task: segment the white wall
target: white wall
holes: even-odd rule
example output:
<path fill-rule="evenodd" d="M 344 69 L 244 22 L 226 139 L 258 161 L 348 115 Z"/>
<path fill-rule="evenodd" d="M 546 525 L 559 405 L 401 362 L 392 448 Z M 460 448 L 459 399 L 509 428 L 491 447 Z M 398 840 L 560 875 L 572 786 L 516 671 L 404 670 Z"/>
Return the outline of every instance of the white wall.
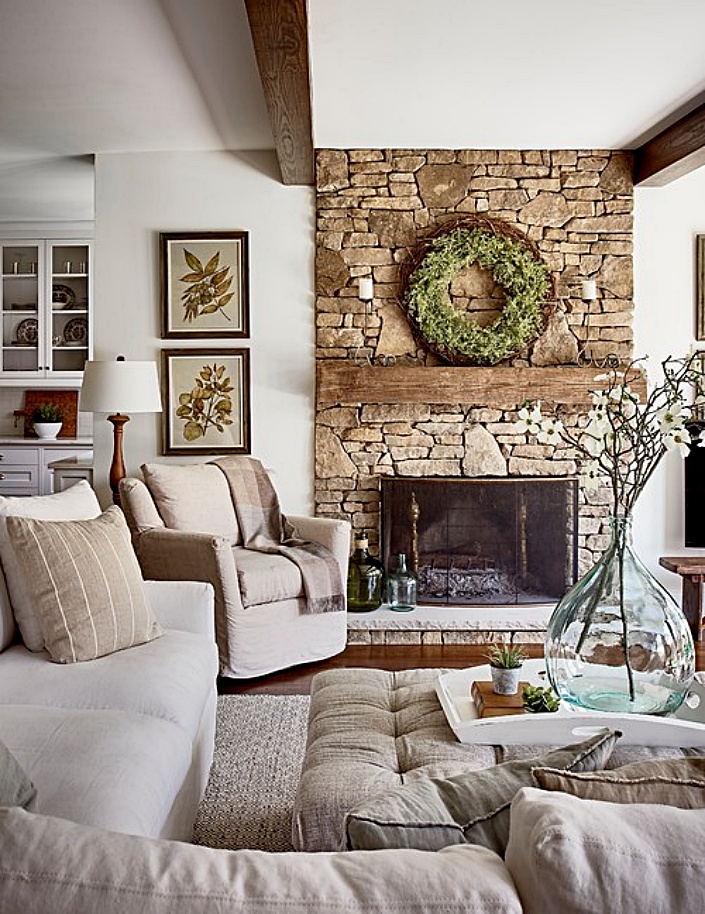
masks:
<path fill-rule="evenodd" d="M 695 235 L 705 233 L 705 167 L 664 187 L 635 189 L 635 355 L 647 355 L 654 371 L 663 357 L 686 355 L 694 340 L 695 278 Z M 638 502 L 635 514 L 634 541 L 638 552 L 647 565 L 672 592 L 680 593 L 680 581 L 676 576 L 658 567 L 660 555 L 688 554 L 701 555 L 703 550 L 684 548 L 683 463 L 677 455 L 667 454 Z"/>
<path fill-rule="evenodd" d="M 287 187 L 281 184 L 273 153 L 165 153 L 100 155 L 96 157 L 94 358 L 159 359 L 160 349 L 205 345 L 203 341 L 160 340 L 158 232 L 241 229 L 249 231 L 251 340 L 222 340 L 213 342 L 214 347 L 249 347 L 251 354 L 251 414 L 252 454 L 275 472 L 275 482 L 285 512 L 311 512 L 313 504 L 314 296 L 313 291 L 314 220 L 313 189 L 306 187 Z M 168 458 L 161 455 L 160 419 L 152 415 L 134 415 L 125 429 L 124 450 L 127 473 L 137 473 L 145 460 L 184 463 L 209 458 Z M 94 425 L 97 481 L 106 479 L 112 451 L 111 425 L 97 419 Z M 106 481 L 99 489 L 102 502 L 110 501 Z"/>

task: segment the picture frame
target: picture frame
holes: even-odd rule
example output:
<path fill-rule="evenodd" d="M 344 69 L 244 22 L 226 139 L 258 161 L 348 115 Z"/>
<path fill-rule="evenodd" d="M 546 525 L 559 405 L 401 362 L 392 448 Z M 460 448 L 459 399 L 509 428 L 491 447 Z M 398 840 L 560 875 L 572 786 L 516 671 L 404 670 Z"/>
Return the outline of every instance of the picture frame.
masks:
<path fill-rule="evenodd" d="M 250 349 L 187 348 L 162 350 L 161 379 L 163 400 L 162 425 L 163 455 L 192 455 L 238 453 L 249 454 L 251 446 L 250 435 Z"/>
<path fill-rule="evenodd" d="M 249 244 L 247 231 L 239 231 L 159 233 L 159 250 L 162 322 L 162 339 L 237 338 L 249 338 Z"/>
<path fill-rule="evenodd" d="M 696 299 L 695 322 L 695 336 L 696 340 L 701 341 L 705 340 L 705 234 L 696 235 Z"/>

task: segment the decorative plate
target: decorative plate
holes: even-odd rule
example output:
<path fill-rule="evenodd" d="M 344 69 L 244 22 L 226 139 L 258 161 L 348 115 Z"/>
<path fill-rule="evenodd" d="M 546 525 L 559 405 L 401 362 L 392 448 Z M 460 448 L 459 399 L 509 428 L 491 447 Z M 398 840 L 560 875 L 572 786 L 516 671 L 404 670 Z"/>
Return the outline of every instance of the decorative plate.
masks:
<path fill-rule="evenodd" d="M 28 318 L 23 320 L 17 325 L 16 332 L 16 339 L 18 343 L 30 345 L 36 343 L 38 339 L 38 320 L 33 318 Z"/>
<path fill-rule="evenodd" d="M 86 318 L 77 317 L 68 321 L 64 329 L 64 340 L 69 345 L 82 345 L 87 342 L 88 334 L 88 324 Z"/>
<path fill-rule="evenodd" d="M 60 304 L 64 306 L 64 308 L 70 308 L 74 306 L 76 300 L 76 296 L 74 290 L 68 286 L 61 284 L 54 284 L 52 287 L 52 302 L 55 304 Z"/>

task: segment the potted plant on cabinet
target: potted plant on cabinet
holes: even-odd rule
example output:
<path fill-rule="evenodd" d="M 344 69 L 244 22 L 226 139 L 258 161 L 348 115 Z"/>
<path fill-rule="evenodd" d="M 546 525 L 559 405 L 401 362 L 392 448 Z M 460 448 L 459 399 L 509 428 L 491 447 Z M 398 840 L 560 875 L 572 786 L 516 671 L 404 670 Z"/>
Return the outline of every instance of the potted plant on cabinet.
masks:
<path fill-rule="evenodd" d="M 39 438 L 52 439 L 57 437 L 61 429 L 63 421 L 63 415 L 61 411 L 55 404 L 49 403 L 44 403 L 37 407 L 32 413 L 32 421 L 35 432 Z"/>
<path fill-rule="evenodd" d="M 487 653 L 486 657 L 490 665 L 494 694 L 507 695 L 517 694 L 523 662 L 529 657 L 520 646 L 509 644 L 493 644 Z"/>

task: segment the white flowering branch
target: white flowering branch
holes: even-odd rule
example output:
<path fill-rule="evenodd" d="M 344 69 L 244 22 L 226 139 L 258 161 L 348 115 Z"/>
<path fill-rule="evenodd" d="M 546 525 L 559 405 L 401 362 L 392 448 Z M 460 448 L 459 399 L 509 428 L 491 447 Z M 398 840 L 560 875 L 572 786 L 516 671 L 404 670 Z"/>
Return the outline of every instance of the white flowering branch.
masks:
<path fill-rule="evenodd" d="M 634 361 L 625 369 L 613 369 L 595 379 L 604 386 L 592 392 L 592 405 L 583 428 L 569 429 L 557 417 L 543 417 L 539 404 L 525 403 L 520 410 L 516 431 L 534 436 L 542 444 L 566 444 L 578 454 L 583 485 L 591 489 L 606 481 L 611 490 L 615 517 L 630 515 L 638 498 L 665 453 L 671 449 L 686 457 L 692 444 L 705 447 L 705 430 L 692 433 L 695 408 L 705 403 L 705 374 L 698 354 L 681 359 L 668 358 L 662 362 L 663 380 L 654 387 L 643 404 L 626 380 L 641 367 L 641 360 Z"/>

